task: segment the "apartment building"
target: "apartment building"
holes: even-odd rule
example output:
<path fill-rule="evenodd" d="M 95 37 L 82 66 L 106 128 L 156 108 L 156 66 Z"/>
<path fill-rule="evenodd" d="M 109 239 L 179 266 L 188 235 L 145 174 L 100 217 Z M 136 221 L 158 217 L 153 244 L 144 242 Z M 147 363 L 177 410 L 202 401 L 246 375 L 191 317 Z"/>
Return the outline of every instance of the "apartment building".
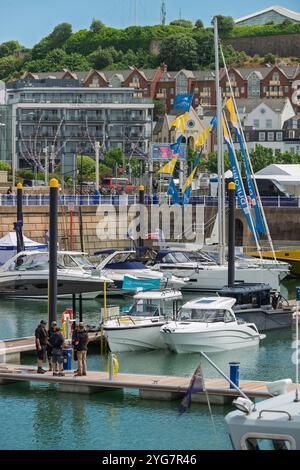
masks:
<path fill-rule="evenodd" d="M 62 76 L 48 76 L 44 78 L 31 75 L 18 81 L 7 84 L 5 106 L 1 106 L 5 112 L 6 142 L 6 149 L 2 151 L 1 159 L 5 159 L 15 162 L 16 168 L 22 168 L 37 165 L 48 157 L 52 165 L 59 162 L 73 159 L 75 154 L 95 155 L 95 143 L 99 141 L 102 151 L 116 147 L 122 148 L 126 156 L 145 157 L 148 153 L 153 127 L 153 107 L 152 100 L 147 97 L 136 96 L 136 90 L 131 87 L 102 87 L 102 73 L 92 74 L 86 77 L 88 85 L 84 85 L 79 77 L 69 72 Z M 99 81 L 96 87 L 96 77 Z"/>

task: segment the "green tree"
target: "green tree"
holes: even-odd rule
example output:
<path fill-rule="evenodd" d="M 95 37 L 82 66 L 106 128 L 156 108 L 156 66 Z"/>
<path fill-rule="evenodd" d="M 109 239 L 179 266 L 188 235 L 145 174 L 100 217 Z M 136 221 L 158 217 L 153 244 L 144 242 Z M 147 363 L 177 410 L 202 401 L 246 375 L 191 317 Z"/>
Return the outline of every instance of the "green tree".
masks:
<path fill-rule="evenodd" d="M 276 62 L 276 55 L 271 53 L 269 53 L 264 56 L 264 62 L 266 63 L 275 64 Z"/>
<path fill-rule="evenodd" d="M 8 162 L 4 161 L 0 161 L 0 170 L 2 171 L 6 171 L 10 172 L 11 170 L 11 166 Z"/>
<path fill-rule="evenodd" d="M 159 117 L 164 115 L 166 111 L 166 105 L 165 101 L 161 100 L 154 100 L 154 118 L 156 121 Z"/>
<path fill-rule="evenodd" d="M 111 47 L 104 49 L 100 47 L 97 50 L 88 56 L 88 60 L 92 67 L 96 69 L 103 69 L 112 64 L 118 61 L 119 57 L 119 55 L 117 51 L 112 47 Z"/>
<path fill-rule="evenodd" d="M 117 164 L 119 167 L 123 165 L 124 156 L 123 151 L 122 149 L 118 148 L 115 147 L 105 152 L 104 160 L 104 164 L 113 170 Z"/>
<path fill-rule="evenodd" d="M 16 73 L 22 69 L 23 63 L 22 59 L 18 58 L 14 56 L 8 56 L 0 59 L 0 79 L 5 80 L 7 80 L 13 78 Z"/>
<path fill-rule="evenodd" d="M 198 64 L 197 43 L 194 38 L 184 34 L 180 33 L 181 34 L 173 35 L 163 40 L 161 45 L 160 60 L 168 65 L 169 69 L 174 70 L 178 70 L 183 68 L 188 69 L 193 69 L 198 68 Z"/>
<path fill-rule="evenodd" d="M 195 29 L 202 29 L 204 28 L 204 24 L 202 20 L 201 19 L 197 19 L 199 20 L 196 20 L 195 25 Z"/>
<path fill-rule="evenodd" d="M 54 49 L 61 48 L 67 40 L 71 37 L 72 33 L 72 26 L 67 23 L 62 23 L 55 27 L 53 31 L 48 36 L 44 38 L 37 44 L 33 47 L 32 52 L 32 59 L 44 59 L 48 52 Z"/>
<path fill-rule="evenodd" d="M 23 49 L 23 48 L 18 41 L 14 40 L 6 42 L 0 44 L 0 58 L 8 56 L 15 54 Z"/>
<path fill-rule="evenodd" d="M 226 35 L 233 31 L 235 24 L 234 19 L 230 16 L 217 15 L 218 24 L 218 28 L 220 35 Z"/>
<path fill-rule="evenodd" d="M 81 70 L 81 71 L 88 70 L 90 66 L 89 62 L 86 58 L 81 55 L 77 53 L 74 53 L 67 55 L 66 59 L 64 59 L 64 67 L 65 67 L 72 71 L 76 71 Z"/>
<path fill-rule="evenodd" d="M 105 27 L 104 23 L 102 21 L 94 19 L 93 19 L 90 27 L 90 31 L 92 31 L 94 33 L 96 33 L 102 30 L 103 27 Z"/>
<path fill-rule="evenodd" d="M 176 19 L 178 20 L 174 20 L 169 24 L 172 26 L 187 28 L 191 28 L 190 29 L 194 26 L 193 25 L 192 21 L 187 20 L 183 19 Z"/>
<path fill-rule="evenodd" d="M 250 155 L 251 160 L 254 172 L 256 172 L 262 169 L 271 164 L 276 163 L 276 161 L 278 157 L 273 154 L 273 150 L 269 148 L 264 147 L 261 145 L 257 145 L 252 151 Z"/>

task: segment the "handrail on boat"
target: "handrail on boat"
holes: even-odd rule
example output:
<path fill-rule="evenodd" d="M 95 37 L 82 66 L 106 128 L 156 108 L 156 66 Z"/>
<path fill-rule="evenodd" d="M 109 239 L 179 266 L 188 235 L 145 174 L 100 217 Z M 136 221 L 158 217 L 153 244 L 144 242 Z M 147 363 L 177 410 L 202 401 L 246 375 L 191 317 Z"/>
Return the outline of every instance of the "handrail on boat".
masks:
<path fill-rule="evenodd" d="M 288 417 L 290 422 L 292 419 L 292 417 L 290 413 L 286 411 L 276 410 L 261 410 L 259 414 L 258 420 L 262 418 L 262 414 L 265 413 L 277 413 L 286 414 Z"/>

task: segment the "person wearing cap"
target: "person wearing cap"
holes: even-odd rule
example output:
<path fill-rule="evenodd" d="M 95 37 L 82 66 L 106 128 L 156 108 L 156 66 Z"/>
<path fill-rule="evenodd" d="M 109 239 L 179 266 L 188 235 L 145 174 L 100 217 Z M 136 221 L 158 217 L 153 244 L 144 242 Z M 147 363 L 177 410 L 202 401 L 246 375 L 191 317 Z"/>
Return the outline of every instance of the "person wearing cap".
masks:
<path fill-rule="evenodd" d="M 46 372 L 47 371 L 43 369 L 43 360 L 44 362 L 48 341 L 48 336 L 46 328 L 47 322 L 43 320 L 42 320 L 37 327 L 35 331 L 35 342 L 37 354 L 38 362 L 38 366 L 37 373 L 42 374 Z"/>
<path fill-rule="evenodd" d="M 87 354 L 88 346 L 87 348 L 89 338 L 83 323 L 79 323 L 77 335 L 77 339 L 75 343 L 77 349 L 78 363 L 78 372 L 75 373 L 76 376 L 80 376 L 87 375 L 87 369 L 86 362 Z"/>
<path fill-rule="evenodd" d="M 51 337 L 50 342 L 52 349 L 52 361 L 53 375 L 56 376 L 64 376 L 63 367 L 63 349 L 65 341 L 65 339 L 62 333 L 60 328 L 56 326 L 54 329 L 54 333 Z"/>
<path fill-rule="evenodd" d="M 51 338 L 54 333 L 55 333 L 55 329 L 57 326 L 57 322 L 53 321 L 48 331 L 48 342 L 46 350 L 47 352 L 47 356 L 49 367 L 49 371 L 52 371 L 52 351 Z"/>

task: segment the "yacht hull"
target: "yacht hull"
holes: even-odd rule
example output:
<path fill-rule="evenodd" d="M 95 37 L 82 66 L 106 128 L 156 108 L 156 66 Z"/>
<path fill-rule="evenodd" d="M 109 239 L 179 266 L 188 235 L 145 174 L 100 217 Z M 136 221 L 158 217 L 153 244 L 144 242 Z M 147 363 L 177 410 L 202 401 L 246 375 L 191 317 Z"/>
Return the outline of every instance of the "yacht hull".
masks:
<path fill-rule="evenodd" d="M 190 333 L 186 332 L 172 332 L 166 327 L 161 333 L 164 342 L 170 350 L 179 353 L 199 353 L 202 351 L 208 353 L 212 353 L 228 351 L 243 348 L 257 346 L 260 340 L 260 335 L 254 332 L 251 328 L 239 329 L 229 328 L 225 331 L 223 330 L 194 332 Z"/>
<path fill-rule="evenodd" d="M 0 278 L 0 298 L 48 298 L 48 275 L 43 277 L 40 273 L 37 277 L 20 275 L 16 277 L 16 275 L 11 276 L 9 274 Z M 82 294 L 86 298 L 96 298 L 103 290 L 103 282 L 96 279 L 86 279 L 78 277 L 74 279 L 62 276 L 58 276 L 57 289 L 58 297 L 67 297 L 73 294 Z"/>
<path fill-rule="evenodd" d="M 157 322 L 155 325 L 151 324 L 140 326 L 123 326 L 112 328 L 108 328 L 104 327 L 104 332 L 108 342 L 110 350 L 115 353 L 118 352 L 141 351 L 157 349 L 165 349 L 166 347 L 160 334 L 160 328 L 166 322 Z"/>
<path fill-rule="evenodd" d="M 276 310 L 270 309 L 271 310 L 260 308 L 255 309 L 251 309 L 243 310 L 236 309 L 234 311 L 237 317 L 244 320 L 248 323 L 254 323 L 259 331 L 268 331 L 276 329 L 288 328 L 292 326 L 293 318 L 293 311 L 291 310 L 285 311 L 287 310 L 281 309 Z"/>
<path fill-rule="evenodd" d="M 191 291 L 215 292 L 218 290 L 223 288 L 228 282 L 228 269 L 226 266 L 222 267 L 213 267 L 210 269 L 192 269 L 179 268 L 168 266 L 160 265 L 160 269 L 171 272 L 175 276 L 189 278 L 185 285 L 181 287 L 183 291 Z M 248 268 L 236 268 L 236 282 L 252 283 L 263 282 L 269 284 L 274 289 L 279 290 L 281 277 L 276 269 Z"/>

